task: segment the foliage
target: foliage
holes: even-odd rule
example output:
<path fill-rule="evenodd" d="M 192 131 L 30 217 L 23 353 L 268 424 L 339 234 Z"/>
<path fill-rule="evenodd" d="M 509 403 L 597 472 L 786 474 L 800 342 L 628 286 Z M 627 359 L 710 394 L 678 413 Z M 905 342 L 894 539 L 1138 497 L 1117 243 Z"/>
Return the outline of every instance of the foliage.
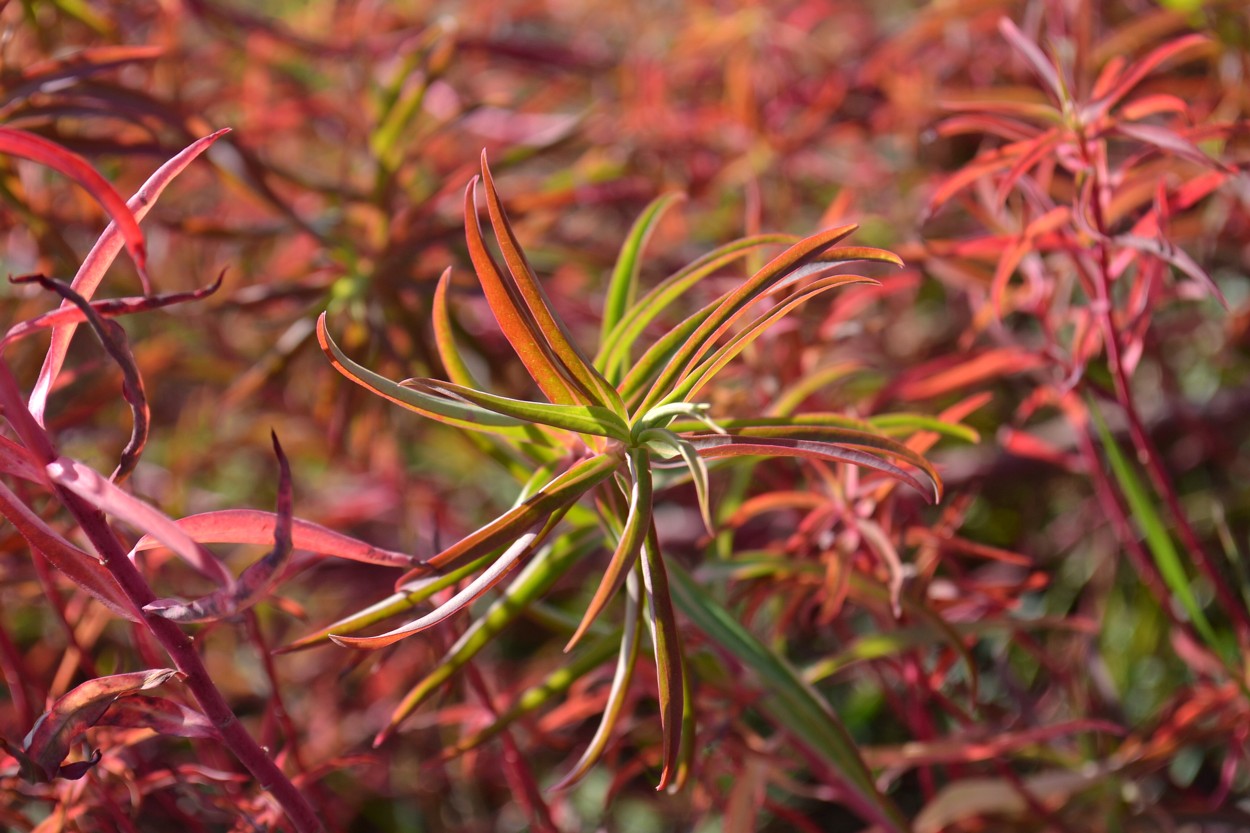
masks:
<path fill-rule="evenodd" d="M 0 827 L 17 830 L 584 830 L 1140 830 L 1247 825 L 1248 496 L 1245 127 L 1250 17 L 1241 3 L 1042 2 L 680 4 L 675 7 L 462 3 L 443 8 L 315 2 L 248 11 L 240 4 L 31 3 L 1 3 L 0 187 L 7 273 L 0 388 Z"/>

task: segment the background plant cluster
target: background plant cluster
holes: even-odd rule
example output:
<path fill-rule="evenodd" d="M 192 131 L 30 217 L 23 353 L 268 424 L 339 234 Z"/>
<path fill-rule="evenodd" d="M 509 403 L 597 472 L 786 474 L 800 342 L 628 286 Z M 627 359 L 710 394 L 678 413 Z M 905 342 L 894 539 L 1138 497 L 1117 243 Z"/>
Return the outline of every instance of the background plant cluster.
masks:
<path fill-rule="evenodd" d="M 1250 197 L 1247 192 L 1250 14 L 1238 0 L 664 3 L 551 2 L 246 4 L 204 0 L 155 3 L 0 2 L 0 262 L 6 274 L 74 278 L 109 218 L 92 193 L 31 158 L 30 134 L 83 157 L 125 196 L 164 175 L 167 187 L 142 224 L 147 259 L 125 232 L 89 309 L 58 373 L 47 374 L 48 335 L 29 331 L 62 300 L 48 280 L 5 284 L 0 474 L 5 522 L 0 534 L 0 828 L 24 831 L 303 829 L 283 790 L 263 791 L 254 769 L 269 762 L 330 830 L 861 830 L 1235 830 L 1249 827 L 1250 467 Z M 573 342 L 593 353 L 618 256 L 634 222 L 662 194 L 686 194 L 653 224 L 637 269 L 639 295 L 701 256 L 754 234 L 807 235 L 858 222 L 848 245 L 895 251 L 906 266 L 857 266 L 876 283 L 841 287 L 766 329 L 699 394 L 711 418 L 832 414 L 932 462 L 945 488 L 940 504 L 876 472 L 832 459 L 709 461 L 707 531 L 694 466 L 660 471 L 653 508 L 664 561 L 691 579 L 676 590 L 688 756 L 674 777 L 672 698 L 643 638 L 631 686 L 613 691 L 622 604 L 614 598 L 581 644 L 563 653 L 626 530 L 594 524 L 595 501 L 573 508 L 554 539 L 563 569 L 543 594 L 507 610 L 505 583 L 439 625 L 375 652 L 331 644 L 331 626 L 396 595 L 396 580 L 512 508 L 532 460 L 396 406 L 345 380 L 317 343 L 320 312 L 342 353 L 387 379 L 455 379 L 437 321 L 454 334 L 468 372 L 512 400 L 542 399 L 478 285 L 465 233 L 464 194 L 484 149 L 514 233 Z M 135 548 L 133 574 L 159 597 L 206 598 L 212 623 L 170 601 L 155 628 L 74 555 Z M 647 343 L 759 272 L 776 252 L 748 250 L 664 308 L 645 333 Z M 258 753 L 194 696 L 202 682 L 170 657 L 195 660 Z M 165 520 L 200 516 L 200 540 L 171 557 Z M 447 601 L 470 579 L 454 576 L 408 604 L 418 616 Z M 597 743 L 603 758 L 574 787 L 550 790 Z M 488 632 L 470 660 L 447 662 L 478 628 Z M 610 702 L 621 709 L 602 738 L 598 718 Z M 117 483 L 80 491 L 92 471 Z"/>

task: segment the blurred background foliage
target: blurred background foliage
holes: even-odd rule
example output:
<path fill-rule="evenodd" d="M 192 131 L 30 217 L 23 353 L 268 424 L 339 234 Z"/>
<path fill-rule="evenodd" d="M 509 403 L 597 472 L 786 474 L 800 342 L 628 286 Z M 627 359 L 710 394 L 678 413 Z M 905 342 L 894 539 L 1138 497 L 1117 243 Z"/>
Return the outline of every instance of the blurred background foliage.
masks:
<path fill-rule="evenodd" d="M 153 408 L 153 439 L 130 488 L 174 517 L 223 507 L 272 507 L 276 488 L 267 433 L 275 428 L 293 464 L 296 514 L 391 549 L 426 557 L 509 507 L 517 485 L 456 432 L 398 409 L 344 382 L 315 346 L 314 317 L 328 308 L 344 350 L 387 377 L 443 376 L 428 323 L 437 276 L 453 265 L 459 337 L 493 391 L 535 396 L 468 275 L 460 197 L 485 147 L 517 234 L 574 337 L 590 344 L 614 257 L 634 218 L 653 197 L 676 189 L 690 198 L 658 226 L 641 273 L 648 285 L 718 244 L 766 230 L 804 235 L 849 221 L 861 224 L 853 242 L 900 252 L 908 267 L 872 273 L 883 286 L 842 291 L 769 332 L 708 395 L 715 409 L 760 414 L 798 385 L 793 404 L 860 417 L 901 410 L 966 422 L 981 442 L 907 434 L 938 465 L 948 493 L 937 508 L 891 490 L 864 491 L 853 470 L 779 462 L 713 472 L 720 535 L 706 539 L 688 485 L 665 490 L 657 506 L 666 556 L 699 572 L 743 624 L 803 672 L 840 716 L 884 790 L 920 830 L 1235 830 L 1249 827 L 1246 563 L 1250 525 L 1250 216 L 1247 190 L 1250 16 L 1242 2 L 948 0 L 926 3 L 531 0 L 398 4 L 343 0 L 252 4 L 197 0 L 151 3 L 12 0 L 0 5 L 0 120 L 81 152 L 126 195 L 191 140 L 225 126 L 233 130 L 176 181 L 144 224 L 158 290 L 192 290 L 226 269 L 224 288 L 208 300 L 125 321 Z M 563 664 L 564 616 L 579 615 L 602 552 L 472 662 L 490 697 L 456 680 L 375 751 L 369 744 L 404 695 L 466 627 L 467 617 L 373 655 L 332 646 L 277 656 L 270 674 L 257 647 L 284 645 L 391 592 L 395 571 L 343 561 L 316 561 L 259 609 L 260 634 L 225 625 L 197 636 L 218 685 L 338 831 L 517 831 L 533 823 L 501 774 L 497 743 L 445 761 L 440 756 Z M 758 708 L 759 686 L 691 627 L 699 749 L 694 783 L 676 796 L 652 792 L 660 726 L 645 689 L 605 761 L 576 791 L 546 797 L 559 830 L 860 830 L 834 786 Z M 88 676 L 132 669 L 154 649 L 33 563 L 20 536 L 0 529 L 0 630 L 7 688 L 0 689 L 0 731 L 18 739 L 47 702 Z M 221 751 L 168 739 L 118 751 L 84 781 L 0 790 L 0 824 L 16 830 L 94 829 L 56 811 L 85 800 L 122 829 L 246 830 L 235 764 Z M 70 278 L 104 222 L 97 207 L 57 175 L 0 158 L 0 269 Z M 129 430 L 118 375 L 81 337 L 48 412 L 64 451 L 106 471 Z M 540 783 L 551 784 L 589 741 L 611 672 L 605 661 L 514 727 L 519 746 Z M 1195 31 L 1206 40 L 1157 63 L 1102 126 L 1079 117 L 1131 63 Z M 1029 122 L 1049 100 L 1045 74 L 999 26 L 1004 17 L 1065 79 L 1055 121 Z M 2 286 L 6 326 L 49 307 L 37 289 Z M 38 373 L 43 344 L 28 340 L 4 354 L 24 385 Z M 103 294 L 138 294 L 133 265 L 118 261 Z M 1166 563 L 1169 544 L 1211 637 L 1202 631 Z M 167 563 L 157 592 L 196 583 Z M 186 783 L 160 786 L 144 775 L 176 765 Z M 1091 228 L 1089 189 L 1110 213 Z M 256 547 L 221 551 L 241 567 Z M 1106 442 L 1118 443 L 1125 466 L 1108 463 Z M 1047 129 L 1061 131 L 1051 145 L 1026 145 Z M 1126 237 L 1165 241 L 1148 252 Z"/>

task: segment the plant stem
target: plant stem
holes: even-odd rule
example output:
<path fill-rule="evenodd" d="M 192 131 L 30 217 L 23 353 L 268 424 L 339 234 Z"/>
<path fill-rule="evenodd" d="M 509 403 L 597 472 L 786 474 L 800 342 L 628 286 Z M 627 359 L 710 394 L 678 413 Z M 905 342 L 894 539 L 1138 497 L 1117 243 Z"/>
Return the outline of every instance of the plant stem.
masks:
<path fill-rule="evenodd" d="M 233 754 L 282 807 L 299 833 L 324 833 L 324 827 L 310 804 L 276 764 L 246 731 L 209 675 L 189 636 L 175 622 L 153 613 L 143 612 L 143 607 L 157 598 L 136 567 L 130 562 L 102 512 L 66 488 L 54 483 L 50 485 L 59 500 L 71 513 L 118 585 L 142 616 L 143 622 L 159 642 L 183 677 L 183 681 Z M 57 460 L 57 454 L 48 436 L 38 424 L 22 400 L 17 384 L 7 366 L 0 363 L 0 401 L 6 417 L 24 442 L 27 450 L 43 466 Z"/>
<path fill-rule="evenodd" d="M 1250 614 L 1234 594 L 1229 583 L 1207 555 L 1182 506 L 1175 488 L 1161 461 L 1161 457 L 1140 417 L 1123 360 L 1118 331 L 1114 320 L 1110 286 L 1111 278 L 1108 231 L 1101 200 L 1099 170 L 1091 154 L 1088 141 L 1083 132 L 1079 132 L 1081 153 L 1091 180 L 1091 218 L 1100 239 L 1098 243 L 1099 268 L 1095 275 L 1095 309 L 1104 337 L 1108 365 L 1111 372 L 1117 398 L 1125 414 L 1132 442 L 1155 488 L 1159 492 L 1176 523 L 1177 532 L 1198 570 L 1205 575 L 1222 607 L 1235 622 L 1243 642 L 1250 639 Z"/>

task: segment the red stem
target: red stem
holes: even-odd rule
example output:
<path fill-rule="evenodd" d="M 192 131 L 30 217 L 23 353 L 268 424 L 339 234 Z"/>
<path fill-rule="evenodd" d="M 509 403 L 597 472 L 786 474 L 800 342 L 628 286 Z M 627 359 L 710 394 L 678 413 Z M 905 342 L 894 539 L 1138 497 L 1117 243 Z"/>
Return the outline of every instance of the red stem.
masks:
<path fill-rule="evenodd" d="M 1091 205 L 1092 220 L 1100 238 L 1098 245 L 1099 269 L 1095 276 L 1095 309 L 1106 345 L 1108 365 L 1113 378 L 1116 395 L 1126 416 L 1131 440 L 1155 488 L 1161 495 L 1176 524 L 1177 530 L 1197 569 L 1206 576 L 1218 600 L 1227 613 L 1236 622 L 1243 642 L 1250 638 L 1250 614 L 1234 594 L 1231 585 L 1208 557 L 1186 515 L 1159 453 L 1140 418 L 1122 357 L 1120 342 L 1113 315 L 1110 294 L 1110 262 L 1107 226 L 1102 207 L 1098 169 L 1092 157 L 1087 139 L 1082 130 L 1078 132 L 1080 151 L 1091 179 Z"/>
<path fill-rule="evenodd" d="M 174 622 L 156 614 L 143 613 L 143 622 L 161 645 L 183 676 L 183 681 L 221 736 L 223 742 L 258 782 L 282 807 L 299 833 L 325 833 L 322 822 L 306 799 L 274 762 L 247 732 L 211 679 L 189 636 Z M 53 492 L 75 519 L 120 588 L 139 610 L 156 599 L 154 592 L 126 555 L 102 512 L 60 485 L 52 483 Z M 7 366 L 0 363 L 0 402 L 6 417 L 22 439 L 28 451 L 44 466 L 58 458 L 49 438 L 33 417 L 23 401 L 18 386 Z"/>

